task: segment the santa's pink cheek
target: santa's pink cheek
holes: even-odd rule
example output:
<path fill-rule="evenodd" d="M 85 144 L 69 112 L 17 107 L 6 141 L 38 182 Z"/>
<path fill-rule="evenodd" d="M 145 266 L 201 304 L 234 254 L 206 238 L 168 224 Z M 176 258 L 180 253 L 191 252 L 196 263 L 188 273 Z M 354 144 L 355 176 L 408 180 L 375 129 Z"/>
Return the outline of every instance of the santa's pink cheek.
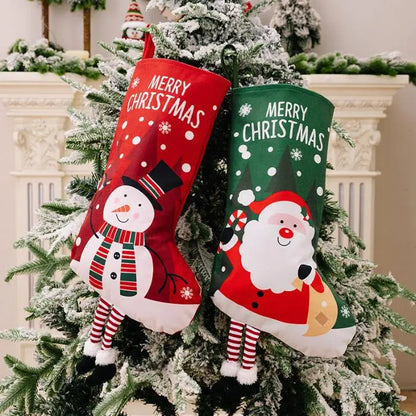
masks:
<path fill-rule="evenodd" d="M 135 213 L 134 215 L 133 213 L 133 218 L 134 220 L 138 220 L 140 218 L 140 214 L 139 213 Z"/>
<path fill-rule="evenodd" d="M 116 197 L 113 202 L 116 204 L 120 202 L 120 198 Z"/>

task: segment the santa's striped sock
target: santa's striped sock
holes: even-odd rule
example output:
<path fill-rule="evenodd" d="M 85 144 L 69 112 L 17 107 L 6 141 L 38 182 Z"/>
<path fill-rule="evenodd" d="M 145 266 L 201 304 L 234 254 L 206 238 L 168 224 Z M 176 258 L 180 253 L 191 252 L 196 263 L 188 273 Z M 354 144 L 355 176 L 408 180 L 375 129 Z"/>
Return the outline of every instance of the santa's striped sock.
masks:
<path fill-rule="evenodd" d="M 114 336 L 124 318 L 125 315 L 113 306 L 105 328 L 104 335 L 102 341 L 102 345 L 101 350 L 107 350 L 111 349 L 113 336 Z"/>
<path fill-rule="evenodd" d="M 246 325 L 245 338 L 243 354 L 242 367 L 244 369 L 249 369 L 253 368 L 255 364 L 256 350 L 256 344 L 260 334 L 260 331 L 253 327 Z"/>
<path fill-rule="evenodd" d="M 242 335 L 244 324 L 237 321 L 233 319 L 231 319 L 227 348 L 227 360 L 232 362 L 236 362 L 239 360 L 240 350 Z"/>
<path fill-rule="evenodd" d="M 106 301 L 102 298 L 100 298 L 95 314 L 91 332 L 90 335 L 90 341 L 93 343 L 97 343 L 101 342 L 102 333 L 107 318 L 110 312 L 111 305 Z"/>

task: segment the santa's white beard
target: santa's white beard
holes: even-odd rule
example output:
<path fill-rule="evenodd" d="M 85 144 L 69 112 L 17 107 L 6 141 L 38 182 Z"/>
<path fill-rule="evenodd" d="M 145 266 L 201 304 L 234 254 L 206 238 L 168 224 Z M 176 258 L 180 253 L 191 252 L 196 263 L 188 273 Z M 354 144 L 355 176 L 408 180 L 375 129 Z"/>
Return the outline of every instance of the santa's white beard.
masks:
<path fill-rule="evenodd" d="M 250 272 L 251 281 L 258 289 L 265 290 L 269 289 L 276 293 L 295 290 L 295 287 L 291 284 L 298 275 L 299 266 L 302 264 L 310 265 L 314 271 L 316 265 L 312 258 L 314 250 L 311 242 L 314 234 L 314 229 L 308 225 L 307 235 L 297 232 L 287 246 L 281 246 L 278 242 L 278 232 L 280 227 L 276 225 L 265 224 L 255 220 L 252 220 L 246 224 L 240 250 L 242 265 L 244 269 Z"/>

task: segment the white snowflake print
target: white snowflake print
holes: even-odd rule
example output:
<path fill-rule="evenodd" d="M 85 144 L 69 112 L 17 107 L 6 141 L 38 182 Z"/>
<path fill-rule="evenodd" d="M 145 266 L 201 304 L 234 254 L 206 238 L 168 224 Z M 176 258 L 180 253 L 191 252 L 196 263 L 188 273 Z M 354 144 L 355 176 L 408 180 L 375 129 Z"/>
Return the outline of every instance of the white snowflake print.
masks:
<path fill-rule="evenodd" d="M 183 287 L 181 291 L 181 297 L 185 299 L 186 300 L 192 299 L 193 295 L 193 290 L 189 287 Z"/>
<path fill-rule="evenodd" d="M 163 134 L 169 134 L 171 131 L 171 125 L 166 121 L 162 121 L 159 125 L 159 131 Z"/>
<path fill-rule="evenodd" d="M 245 117 L 251 113 L 252 108 L 251 104 L 246 103 L 242 105 L 239 110 L 239 114 L 241 117 Z"/>
<path fill-rule="evenodd" d="M 347 306 L 345 305 L 343 305 L 341 309 L 341 315 L 345 318 L 351 317 L 350 316 L 350 312 Z"/>
<path fill-rule="evenodd" d="M 297 148 L 295 148 L 291 150 L 290 154 L 292 159 L 296 161 L 300 161 L 302 158 L 302 151 Z"/>
<path fill-rule="evenodd" d="M 140 81 L 141 80 L 137 77 L 133 80 L 132 85 L 132 87 L 135 88 L 139 85 Z"/>

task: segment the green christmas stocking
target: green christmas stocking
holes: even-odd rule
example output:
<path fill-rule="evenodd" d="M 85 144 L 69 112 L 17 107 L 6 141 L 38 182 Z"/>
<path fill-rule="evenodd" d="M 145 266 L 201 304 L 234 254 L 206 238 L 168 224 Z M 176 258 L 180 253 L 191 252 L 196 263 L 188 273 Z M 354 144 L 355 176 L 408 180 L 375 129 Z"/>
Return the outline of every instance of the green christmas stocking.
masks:
<path fill-rule="evenodd" d="M 229 168 L 229 198 L 226 210 L 226 222 L 214 266 L 212 286 L 212 299 L 217 307 L 232 318 L 227 353 L 221 372 L 225 376 L 236 376 L 240 384 L 253 384 L 257 378 L 255 359 L 256 341 L 261 331 L 268 332 L 307 356 L 335 357 L 344 353 L 355 332 L 354 321 L 348 308 L 329 285 L 317 268 L 315 252 L 321 221 L 325 183 L 326 159 L 329 133 L 334 106 L 325 98 L 304 88 L 288 85 L 265 85 L 233 89 L 233 113 Z"/>

